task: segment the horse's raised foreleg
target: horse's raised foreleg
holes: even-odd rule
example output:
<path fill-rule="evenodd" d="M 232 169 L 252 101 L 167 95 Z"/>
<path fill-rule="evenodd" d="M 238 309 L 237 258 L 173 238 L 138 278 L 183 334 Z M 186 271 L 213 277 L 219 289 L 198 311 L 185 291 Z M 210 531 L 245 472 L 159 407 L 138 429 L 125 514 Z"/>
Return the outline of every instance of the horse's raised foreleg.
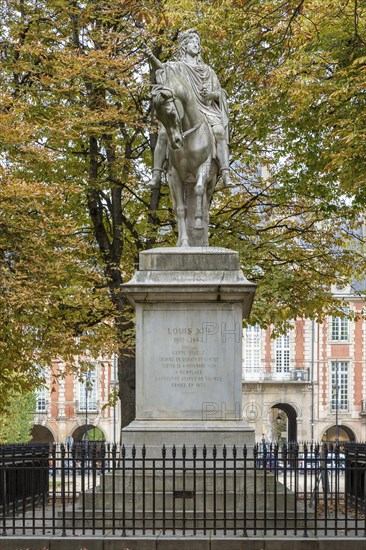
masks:
<path fill-rule="evenodd" d="M 184 200 L 184 184 L 179 175 L 176 169 L 172 168 L 169 179 L 169 184 L 171 193 L 173 200 L 173 206 L 176 213 L 177 218 L 178 232 L 178 237 L 177 246 L 189 246 L 186 222 L 186 212 Z"/>

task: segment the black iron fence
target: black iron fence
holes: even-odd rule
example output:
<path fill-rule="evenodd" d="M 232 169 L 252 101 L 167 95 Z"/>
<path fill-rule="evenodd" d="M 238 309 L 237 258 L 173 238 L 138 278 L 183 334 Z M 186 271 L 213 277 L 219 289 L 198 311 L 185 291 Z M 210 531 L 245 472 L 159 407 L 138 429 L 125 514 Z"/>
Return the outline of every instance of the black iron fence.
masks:
<path fill-rule="evenodd" d="M 30 508 L 34 511 L 40 502 L 45 502 L 48 497 L 49 489 L 49 465 L 48 461 L 49 453 L 49 445 L 1 445 L 0 450 L 0 509 L 3 519 L 3 527 L 6 515 L 9 509 L 22 511 L 25 516 L 26 511 Z"/>
<path fill-rule="evenodd" d="M 364 514 L 366 511 L 366 444 L 354 443 L 349 443 L 346 448 L 345 461 L 345 485 L 347 493 L 347 496 L 357 514 L 359 508 Z"/>
<path fill-rule="evenodd" d="M 252 448 L 164 448 L 152 459 L 145 448 L 138 449 L 90 443 L 82 445 L 54 446 L 39 456 L 35 451 L 19 450 L 9 457 L 9 449 L 0 448 L 0 478 L 2 535 L 38 534 L 85 535 L 95 534 L 138 535 L 162 533 L 167 535 L 212 534 L 243 536 L 264 535 L 343 535 L 366 536 L 366 454 L 360 448 L 324 445 L 259 445 Z"/>

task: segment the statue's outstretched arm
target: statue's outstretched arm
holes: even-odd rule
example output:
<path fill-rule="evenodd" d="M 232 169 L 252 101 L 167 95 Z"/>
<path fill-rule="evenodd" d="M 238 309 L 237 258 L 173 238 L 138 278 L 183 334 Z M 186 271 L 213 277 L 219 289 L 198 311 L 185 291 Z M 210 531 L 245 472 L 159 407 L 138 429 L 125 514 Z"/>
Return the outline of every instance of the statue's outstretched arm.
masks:
<path fill-rule="evenodd" d="M 155 57 L 155 56 L 151 50 L 147 45 L 144 45 L 144 50 L 153 68 L 158 69 L 162 69 L 163 67 L 163 63 Z"/>

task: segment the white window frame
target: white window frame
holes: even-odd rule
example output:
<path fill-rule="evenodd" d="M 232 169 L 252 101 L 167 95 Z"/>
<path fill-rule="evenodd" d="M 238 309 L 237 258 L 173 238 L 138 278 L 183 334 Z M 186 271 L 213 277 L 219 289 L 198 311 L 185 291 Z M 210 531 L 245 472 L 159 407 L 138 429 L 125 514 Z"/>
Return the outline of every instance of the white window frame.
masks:
<path fill-rule="evenodd" d="M 342 343 L 349 342 L 350 330 L 350 323 L 348 317 L 331 317 L 331 341 L 334 343 Z M 348 308 L 342 308 L 346 315 L 350 312 Z"/>
<path fill-rule="evenodd" d="M 36 392 L 36 412 L 39 413 L 46 413 L 47 411 L 47 390 L 45 386 L 42 387 L 37 389 Z"/>
<path fill-rule="evenodd" d="M 261 371 L 261 362 L 262 340 L 262 330 L 258 324 L 250 325 L 243 329 L 243 369 L 244 379 L 246 376 L 251 378 L 257 376 Z"/>
<path fill-rule="evenodd" d="M 349 374 L 350 366 L 350 361 L 338 361 L 331 361 L 331 389 L 330 406 L 332 413 L 337 410 L 343 412 L 349 410 L 349 384 L 350 378 Z M 338 383 L 338 400 L 337 397 L 337 381 Z M 338 370 L 338 375 L 336 374 L 336 370 Z"/>
<path fill-rule="evenodd" d="M 290 375 L 290 334 L 288 330 L 287 333 L 276 338 L 275 343 L 275 371 L 276 375 Z"/>

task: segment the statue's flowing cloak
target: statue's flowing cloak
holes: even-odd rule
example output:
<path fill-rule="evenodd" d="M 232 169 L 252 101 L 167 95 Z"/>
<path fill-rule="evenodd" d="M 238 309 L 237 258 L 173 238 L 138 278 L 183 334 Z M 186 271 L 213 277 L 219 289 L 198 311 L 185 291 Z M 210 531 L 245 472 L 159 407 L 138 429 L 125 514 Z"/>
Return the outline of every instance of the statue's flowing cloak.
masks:
<path fill-rule="evenodd" d="M 221 87 L 217 77 L 214 71 L 209 66 L 202 62 L 195 65 L 191 65 L 183 61 L 169 62 L 166 64 L 187 80 L 191 85 L 197 100 L 199 109 L 205 116 L 211 126 L 217 124 L 221 125 L 225 128 L 227 141 L 229 141 L 229 120 L 226 93 Z M 218 93 L 219 97 L 219 101 L 212 100 L 205 103 L 202 98 L 202 92 L 203 88 Z"/>

